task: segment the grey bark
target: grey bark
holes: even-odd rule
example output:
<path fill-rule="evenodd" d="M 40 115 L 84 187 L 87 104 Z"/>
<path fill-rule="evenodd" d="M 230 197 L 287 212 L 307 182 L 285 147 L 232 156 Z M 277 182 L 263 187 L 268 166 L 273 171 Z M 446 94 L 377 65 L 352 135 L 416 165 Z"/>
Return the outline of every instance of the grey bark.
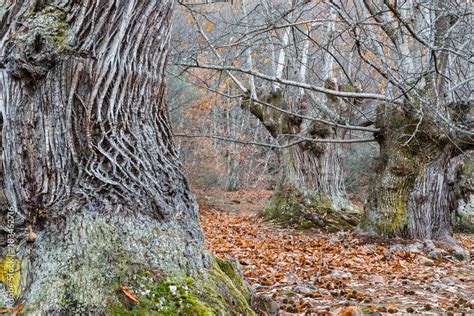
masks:
<path fill-rule="evenodd" d="M 424 240 L 436 240 L 451 245 L 456 244 L 452 234 L 451 214 L 454 210 L 455 198 L 453 194 L 453 181 L 449 180 L 449 164 L 451 159 L 459 154 L 459 150 L 466 149 L 472 146 L 472 139 L 455 143 L 446 135 L 444 131 L 437 126 L 434 116 L 426 115 L 420 121 L 420 112 L 406 107 L 404 111 L 394 111 L 389 114 L 380 115 L 377 124 L 383 128 L 378 137 L 380 152 L 375 175 L 370 183 L 369 195 L 361 225 L 365 230 L 384 235 L 395 235 Z M 457 119 L 464 120 L 471 103 L 460 103 L 449 107 L 460 107 L 457 111 Z M 457 141 L 463 139 L 459 137 Z"/>
<path fill-rule="evenodd" d="M 4 105 L 2 109 L 3 123 L 4 192 L 9 205 L 9 209 L 2 209 L 2 255 L 7 253 L 5 219 L 8 212 L 15 217 L 15 232 L 14 256 L 21 261 L 21 291 L 15 300 L 26 300 L 25 310 L 36 313 L 79 312 L 103 313 L 109 304 L 116 302 L 116 287 L 125 283 L 140 269 L 156 269 L 165 273 L 181 272 L 192 275 L 210 265 L 210 258 L 204 250 L 203 236 L 198 221 L 198 207 L 194 196 L 190 191 L 175 149 L 164 97 L 164 67 L 167 55 L 173 1 L 105 1 L 101 0 L 75 1 L 7 1 L 0 11 L 0 27 L 1 53 L 7 72 L 2 73 Z M 28 225 L 37 236 L 35 242 L 27 242 Z"/>
<path fill-rule="evenodd" d="M 316 195 L 330 204 L 334 210 L 339 210 L 352 207 L 345 189 L 343 174 L 340 158 L 340 149 L 337 144 L 328 144 L 305 141 L 291 147 L 283 149 L 279 154 L 280 158 L 281 176 L 279 188 L 294 189 L 306 195 Z M 306 135 L 310 139 L 336 138 L 334 129 L 327 125 L 313 121 L 307 127 L 302 118 L 284 113 L 254 102 L 246 102 L 242 104 L 255 116 L 260 120 L 270 134 L 277 140 L 284 140 L 292 135 Z M 267 96 L 264 101 L 278 108 L 295 112 L 302 111 L 302 104 L 307 104 L 308 100 L 300 99 L 294 102 L 297 109 L 290 109 L 291 105 L 286 102 L 280 90 Z"/>

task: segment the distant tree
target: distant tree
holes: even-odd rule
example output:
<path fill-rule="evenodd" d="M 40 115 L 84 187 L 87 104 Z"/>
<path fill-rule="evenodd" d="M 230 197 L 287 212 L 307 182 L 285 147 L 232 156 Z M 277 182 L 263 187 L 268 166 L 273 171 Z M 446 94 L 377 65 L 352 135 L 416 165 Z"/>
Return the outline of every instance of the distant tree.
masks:
<path fill-rule="evenodd" d="M 378 105 L 375 125 L 380 131 L 375 135 L 380 147 L 380 156 L 378 160 L 377 174 L 373 180 L 362 224 L 363 228 L 383 234 L 393 234 L 419 239 L 437 240 L 451 244 L 456 243 L 452 237 L 450 200 L 452 185 L 448 180 L 448 166 L 451 158 L 474 146 L 472 108 L 469 89 L 472 79 L 472 43 L 468 44 L 470 40 L 471 19 L 467 2 L 449 1 L 414 1 L 396 2 L 363 0 L 357 17 L 351 17 L 339 10 L 345 22 L 359 25 L 351 31 L 359 57 L 387 82 L 385 93 L 395 101 Z"/>
<path fill-rule="evenodd" d="M 374 140 L 369 138 L 353 140 L 340 137 L 349 129 L 373 132 L 373 128 L 362 126 L 351 126 L 339 119 L 338 111 L 346 107 L 342 98 L 322 94 L 318 96 L 304 86 L 313 86 L 312 81 L 322 81 L 323 85 L 339 87 L 334 76 L 336 63 L 332 55 L 332 49 L 321 52 L 315 46 L 313 39 L 316 34 L 322 34 L 322 41 L 331 45 L 335 31 L 336 14 L 334 10 L 329 10 L 320 17 L 313 16 L 320 5 L 297 1 L 276 3 L 242 1 L 232 9 L 232 15 L 223 9 L 213 12 L 196 10 L 193 6 L 188 8 L 194 26 L 201 42 L 193 41 L 194 45 L 178 51 L 172 62 L 189 67 L 226 71 L 224 78 L 233 80 L 235 84 L 234 96 L 243 95 L 241 107 L 254 115 L 261 123 L 273 139 L 274 148 L 279 152 L 280 170 L 280 182 L 269 209 L 291 213 L 291 209 L 301 209 L 290 217 L 298 221 L 310 220 L 319 225 L 323 222 L 314 211 L 329 212 L 337 216 L 339 209 L 353 209 L 345 188 L 340 159 L 341 147 L 334 144 Z M 319 52 L 322 56 L 321 61 L 314 58 Z M 262 68 L 266 73 L 258 72 Z M 323 87 L 323 91 L 332 91 Z M 208 28 L 210 22 L 214 27 Z M 320 67 L 318 72 L 315 67 Z"/>
<path fill-rule="evenodd" d="M 241 95 L 248 100 L 248 109 L 257 116 L 278 141 L 285 161 L 281 170 L 290 170 L 288 179 L 295 179 L 293 186 L 303 183 L 314 191 L 324 193 L 337 188 L 339 164 L 327 155 L 333 146 L 321 145 L 327 142 L 339 143 L 376 140 L 380 147 L 376 173 L 372 180 L 361 226 L 364 230 L 379 234 L 441 241 L 454 245 L 450 220 L 450 191 L 452 186 L 447 179 L 447 167 L 451 158 L 473 147 L 472 89 L 472 14 L 468 2 L 431 0 L 393 1 L 355 0 L 350 1 L 297 1 L 271 3 L 262 1 L 252 7 L 236 21 L 219 12 L 216 16 L 234 27 L 226 28 L 228 36 L 218 35 L 198 28 L 203 42 L 207 43 L 208 50 L 203 59 L 196 51 L 181 65 L 226 72 L 239 86 Z M 218 20 L 210 11 L 191 10 L 193 14 L 205 17 L 210 21 Z M 332 180 L 320 186 L 318 173 Z M 318 152 L 317 159 L 310 153 L 319 148 Z M 318 159 L 329 162 L 326 168 Z"/>

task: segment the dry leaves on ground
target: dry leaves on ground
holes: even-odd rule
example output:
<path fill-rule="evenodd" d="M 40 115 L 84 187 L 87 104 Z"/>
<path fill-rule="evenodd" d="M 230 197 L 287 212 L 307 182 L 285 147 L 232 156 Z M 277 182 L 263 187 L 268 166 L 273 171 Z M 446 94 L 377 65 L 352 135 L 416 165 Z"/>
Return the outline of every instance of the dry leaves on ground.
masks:
<path fill-rule="evenodd" d="M 254 215 L 217 211 L 202 204 L 201 221 L 205 234 L 208 247 L 215 254 L 224 258 L 235 258 L 240 262 L 243 275 L 256 291 L 270 294 L 278 301 L 283 311 L 290 313 L 319 313 L 330 310 L 334 311 L 348 305 L 358 305 L 365 313 L 370 312 L 384 313 L 441 311 L 474 312 L 474 269 L 473 262 L 461 263 L 447 257 L 442 261 L 432 261 L 433 264 L 421 264 L 419 259 L 426 259 L 424 253 L 408 250 L 402 246 L 374 240 L 368 241 L 351 233 L 344 232 L 334 233 L 326 233 L 314 231 L 305 232 L 277 227 Z M 472 257 L 474 253 L 474 236 L 457 236 L 463 246 L 469 249 Z"/>

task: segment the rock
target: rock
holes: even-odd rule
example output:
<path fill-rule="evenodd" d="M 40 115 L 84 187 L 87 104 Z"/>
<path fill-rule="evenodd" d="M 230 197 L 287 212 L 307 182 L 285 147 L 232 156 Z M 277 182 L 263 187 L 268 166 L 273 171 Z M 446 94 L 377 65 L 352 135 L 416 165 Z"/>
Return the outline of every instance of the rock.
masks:
<path fill-rule="evenodd" d="M 292 291 L 299 293 L 310 293 L 316 291 L 317 289 L 311 286 L 297 285 L 292 288 Z"/>
<path fill-rule="evenodd" d="M 421 265 L 429 266 L 433 266 L 435 265 L 434 261 L 428 258 L 421 256 L 419 256 L 418 261 Z"/>
<path fill-rule="evenodd" d="M 335 270 L 332 273 L 324 277 L 324 278 L 333 279 L 348 279 L 352 278 L 352 274 L 348 272 L 347 273 Z"/>
<path fill-rule="evenodd" d="M 437 249 L 433 250 L 428 253 L 428 257 L 434 260 L 438 260 L 438 261 L 442 260 L 443 256 L 443 251 L 439 250 L 440 249 Z"/>
<path fill-rule="evenodd" d="M 448 254 L 445 250 L 438 248 L 435 246 L 432 240 L 424 240 L 425 247 L 428 249 L 428 257 L 434 260 L 442 260 L 444 255 Z"/>
<path fill-rule="evenodd" d="M 370 244 L 365 246 L 368 250 L 376 250 L 377 246 L 373 244 Z"/>
<path fill-rule="evenodd" d="M 403 245 L 393 245 L 390 247 L 390 251 L 401 251 L 416 252 L 418 253 L 422 251 L 423 247 L 424 246 L 420 243 L 413 243 L 415 244 Z"/>
<path fill-rule="evenodd" d="M 428 248 L 430 250 L 438 249 L 437 248 L 434 244 L 432 240 L 427 239 L 423 241 L 426 248 Z"/>
<path fill-rule="evenodd" d="M 470 256 L 468 252 L 463 248 L 457 245 L 453 247 L 453 249 L 452 256 L 456 259 L 460 261 L 468 261 L 470 260 Z"/>
<path fill-rule="evenodd" d="M 390 247 L 390 251 L 400 251 L 405 250 L 405 246 L 403 245 L 393 245 Z"/>
<path fill-rule="evenodd" d="M 251 303 L 251 307 L 260 315 L 264 315 L 275 316 L 280 315 L 280 307 L 278 303 L 272 298 L 268 295 L 264 294 L 257 294 L 252 297 Z"/>

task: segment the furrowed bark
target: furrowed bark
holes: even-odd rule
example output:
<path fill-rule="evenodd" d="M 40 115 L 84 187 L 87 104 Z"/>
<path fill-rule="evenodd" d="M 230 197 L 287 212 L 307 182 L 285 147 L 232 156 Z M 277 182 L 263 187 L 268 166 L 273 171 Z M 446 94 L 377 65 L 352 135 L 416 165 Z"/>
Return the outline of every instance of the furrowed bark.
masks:
<path fill-rule="evenodd" d="M 340 149 L 337 144 L 327 144 L 304 141 L 294 146 L 280 150 L 279 157 L 281 170 L 279 184 L 269 206 L 265 212 L 266 216 L 286 224 L 295 224 L 307 227 L 315 226 L 326 227 L 333 229 L 347 228 L 356 223 L 355 218 L 345 218 L 341 210 L 353 210 L 345 189 L 342 168 L 340 164 Z M 300 134 L 303 127 L 302 119 L 254 102 L 244 102 L 243 106 L 256 116 L 275 139 L 282 140 L 293 134 Z M 312 121 L 307 131 L 308 138 L 335 138 L 335 131 L 330 127 L 324 124 Z M 265 98 L 265 102 L 281 109 L 295 111 L 297 109 L 289 109 L 289 104 L 285 101 L 281 91 L 271 93 Z M 322 220 L 323 215 L 329 213 L 328 220 Z M 301 106 L 302 100 L 297 106 Z"/>
<path fill-rule="evenodd" d="M 376 174 L 371 182 L 368 200 L 360 226 L 367 231 L 383 235 L 402 236 L 413 239 L 428 240 L 436 240 L 449 245 L 454 245 L 455 241 L 452 235 L 451 220 L 451 213 L 454 209 L 455 201 L 452 193 L 455 182 L 449 179 L 449 165 L 452 158 L 459 154 L 459 149 L 463 145 L 454 143 L 436 124 L 435 117 L 428 115 L 420 117 L 420 113 L 414 109 L 405 111 L 401 109 L 385 116 L 382 123 L 380 116 L 378 124 L 383 127 L 378 139 L 380 146 L 380 155 Z M 457 111 L 458 119 L 465 118 L 466 111 Z M 468 109 L 468 104 L 458 105 Z"/>
<path fill-rule="evenodd" d="M 15 240 L 13 254 L 2 244 L 2 255 L 12 257 L 21 267 L 16 276 L 20 281 L 12 293 L 17 302 L 25 301 L 25 311 L 33 313 L 106 313 L 113 306 L 121 306 L 125 298 L 119 289 L 124 285 L 140 287 L 135 275 L 153 272 L 155 279 L 190 276 L 196 280 L 193 286 L 207 291 L 202 304 L 190 299 L 189 307 L 216 311 L 230 309 L 236 313 L 252 313 L 241 290 L 204 250 L 203 236 L 198 221 L 198 207 L 194 196 L 190 191 L 175 149 L 164 96 L 164 71 L 167 55 L 173 1 L 57 1 L 43 2 L 25 1 L 9 1 L 1 17 L 2 54 L 8 71 L 2 73 L 4 106 L 3 110 L 4 190 L 9 206 L 1 215 L 13 214 Z M 142 308 L 153 298 L 144 296 Z M 26 241 L 32 232 L 37 236 L 35 240 Z"/>

